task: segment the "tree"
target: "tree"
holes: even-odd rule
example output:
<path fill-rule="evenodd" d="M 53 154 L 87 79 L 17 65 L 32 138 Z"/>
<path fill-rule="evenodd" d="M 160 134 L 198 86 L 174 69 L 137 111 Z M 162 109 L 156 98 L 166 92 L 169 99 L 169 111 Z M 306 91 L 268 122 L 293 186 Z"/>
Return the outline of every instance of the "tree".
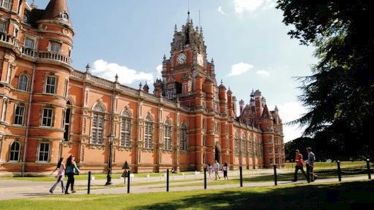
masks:
<path fill-rule="evenodd" d="M 308 109 L 307 113 L 300 118 L 290 123 L 306 127 L 303 136 L 315 136 L 317 143 L 331 149 L 336 148 L 332 152 L 338 151 L 342 154 L 348 155 L 357 154 L 357 152 L 364 144 L 373 150 L 374 142 L 369 140 L 371 134 L 370 121 L 374 116 L 374 73 L 371 69 L 374 58 L 373 52 L 374 40 L 373 32 L 367 30 L 367 20 L 371 20 L 374 15 L 372 2 L 368 0 L 353 0 L 349 1 L 337 0 L 277 0 L 277 8 L 283 10 L 284 14 L 283 22 L 287 25 L 295 25 L 294 29 L 290 30 L 288 34 L 293 38 L 299 39 L 301 44 L 305 45 L 314 44 L 317 49 L 315 55 L 319 60 L 318 64 L 313 67 L 313 75 L 305 77 L 299 77 L 303 94 L 298 97 Z"/>

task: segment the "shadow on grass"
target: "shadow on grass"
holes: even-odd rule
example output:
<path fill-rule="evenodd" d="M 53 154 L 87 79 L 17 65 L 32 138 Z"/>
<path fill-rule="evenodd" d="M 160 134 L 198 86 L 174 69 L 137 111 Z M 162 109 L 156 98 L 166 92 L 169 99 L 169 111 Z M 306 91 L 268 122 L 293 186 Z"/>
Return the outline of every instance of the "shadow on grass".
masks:
<path fill-rule="evenodd" d="M 257 191 L 251 190 L 247 188 L 241 188 L 233 190 L 224 190 L 209 192 L 197 195 L 192 195 L 179 200 L 167 203 L 157 203 L 147 206 L 141 206 L 141 209 L 186 209 L 190 208 L 197 209 L 337 209 L 341 210 L 346 209 L 360 208 L 366 203 L 374 203 L 373 195 L 374 189 L 374 181 L 368 181 L 366 182 L 351 182 L 331 184 L 313 185 L 315 184 L 297 185 L 299 186 L 292 185 L 273 187 L 264 187 Z M 131 209 L 139 209 L 137 208 L 128 208 Z"/>

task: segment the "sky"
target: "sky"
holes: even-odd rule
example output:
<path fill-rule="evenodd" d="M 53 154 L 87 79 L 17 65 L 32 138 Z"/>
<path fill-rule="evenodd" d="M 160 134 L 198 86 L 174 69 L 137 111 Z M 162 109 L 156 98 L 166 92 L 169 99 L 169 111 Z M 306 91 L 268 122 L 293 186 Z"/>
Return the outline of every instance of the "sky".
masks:
<path fill-rule="evenodd" d="M 108 1 L 76 0 L 67 0 L 71 20 L 75 31 L 74 46 L 72 52 L 73 66 L 76 70 L 84 71 L 87 64 L 91 66 L 90 73 L 114 82 L 117 73 L 120 83 L 135 88 L 139 88 L 139 83 L 147 83 L 153 92 L 153 81 L 161 77 L 160 71 L 164 55 L 169 58 L 175 25 L 180 32 L 182 25 L 186 24 L 188 11 L 195 27 L 200 25 L 203 30 L 204 40 L 207 47 L 207 55 L 208 61 L 214 60 L 217 82 L 222 81 L 226 88 L 232 91 L 238 102 L 243 99 L 248 105 L 252 90 L 259 90 L 266 99 L 269 109 L 273 110 L 277 106 L 282 122 L 286 123 L 298 118 L 307 111 L 297 98 L 302 93 L 298 87 L 302 84 L 297 81 L 296 77 L 311 75 L 311 68 L 317 61 L 313 55 L 315 49 L 311 46 L 300 45 L 299 40 L 290 38 L 287 32 L 293 27 L 283 24 L 283 12 L 275 8 L 277 0 L 112 0 Z M 284 125 L 283 130 L 285 143 L 295 139 L 301 136 L 303 129 L 298 126 Z M 34 0 L 39 9 L 44 9 L 50 0 Z M 33 2 L 28 0 L 29 5 Z"/>

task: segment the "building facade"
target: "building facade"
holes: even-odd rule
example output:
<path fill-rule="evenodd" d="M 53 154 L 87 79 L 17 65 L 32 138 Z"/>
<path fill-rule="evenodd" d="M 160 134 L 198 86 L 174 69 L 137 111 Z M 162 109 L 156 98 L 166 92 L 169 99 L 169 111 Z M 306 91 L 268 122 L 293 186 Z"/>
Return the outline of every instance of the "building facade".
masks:
<path fill-rule="evenodd" d="M 214 60 L 208 62 L 202 28 L 194 27 L 190 16 L 179 32 L 175 26 L 170 56 L 163 58 L 162 78 L 155 80 L 152 94 L 147 84 L 139 84 L 139 90 L 119 84 L 117 75 L 114 82 L 92 75 L 88 64 L 83 72 L 72 68 L 70 56 L 73 46 L 74 29 L 71 22 L 66 0 L 51 0 L 45 9 L 38 9 L 34 3 L 30 5 L 24 0 L 0 0 L 0 174 L 41 174 L 53 170 L 59 158 L 74 155 L 79 166 L 84 171 L 106 171 L 110 160 L 114 171 L 120 169 L 125 160 L 129 163 L 133 172 L 142 172 L 149 171 L 158 172 L 173 168 L 178 171 L 202 170 L 207 163 L 212 163 L 216 160 L 229 163 L 230 169 L 238 169 L 241 165 L 244 169 L 269 168 L 275 164 L 282 167 L 285 162 L 282 124 L 277 108 L 271 112 L 268 108 L 265 99 L 259 90 L 251 91 L 248 105 L 241 99 L 238 104 L 232 91 L 216 81 Z"/>

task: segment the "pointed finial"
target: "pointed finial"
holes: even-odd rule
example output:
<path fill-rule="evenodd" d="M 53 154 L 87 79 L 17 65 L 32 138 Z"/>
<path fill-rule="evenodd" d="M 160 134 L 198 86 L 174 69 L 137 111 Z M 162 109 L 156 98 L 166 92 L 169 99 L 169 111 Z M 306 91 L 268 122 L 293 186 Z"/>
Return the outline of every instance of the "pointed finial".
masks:
<path fill-rule="evenodd" d="M 223 84 L 222 78 L 221 80 L 221 84 Z"/>
<path fill-rule="evenodd" d="M 31 8 L 35 9 L 33 8 L 37 9 L 38 6 L 36 5 L 34 0 L 33 0 L 31 6 L 30 4 Z"/>
<path fill-rule="evenodd" d="M 214 61 L 212 57 L 211 62 L 213 65 L 214 63 Z"/>
<path fill-rule="evenodd" d="M 88 74 L 90 67 L 89 62 L 86 66 L 86 71 Z"/>
<path fill-rule="evenodd" d="M 118 74 L 116 74 L 115 78 L 115 82 L 118 82 Z"/>
<path fill-rule="evenodd" d="M 177 24 L 175 24 L 174 32 L 176 33 L 177 31 Z"/>
<path fill-rule="evenodd" d="M 163 59 L 165 62 L 166 59 L 166 55 L 164 54 Z"/>
<path fill-rule="evenodd" d="M 140 81 L 139 85 L 139 89 L 140 91 L 142 87 L 142 83 Z"/>

